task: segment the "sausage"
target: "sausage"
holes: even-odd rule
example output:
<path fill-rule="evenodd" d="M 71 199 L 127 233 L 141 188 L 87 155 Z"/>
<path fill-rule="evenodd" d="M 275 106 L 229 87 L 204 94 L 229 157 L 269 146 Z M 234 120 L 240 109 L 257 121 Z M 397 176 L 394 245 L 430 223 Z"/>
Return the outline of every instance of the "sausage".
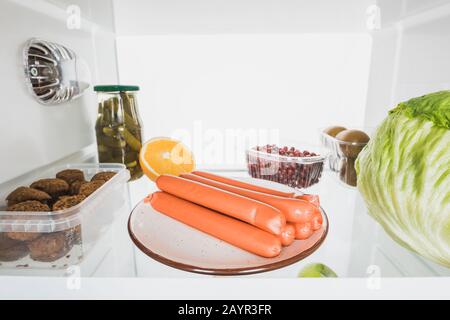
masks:
<path fill-rule="evenodd" d="M 310 222 L 306 222 L 308 223 L 301 223 L 295 224 L 295 239 L 300 240 L 305 240 L 309 238 L 314 232 L 313 230 Z"/>
<path fill-rule="evenodd" d="M 289 223 L 288 222 L 284 228 L 283 228 L 280 236 L 279 237 L 282 245 L 284 246 L 288 246 L 292 244 L 295 239 L 295 229 L 294 224 Z"/>
<path fill-rule="evenodd" d="M 278 256 L 281 251 L 281 242 L 278 237 L 246 223 L 219 213 L 185 200 L 179 198 L 164 192 L 154 192 L 147 201 L 155 210 L 194 228 L 226 242 L 239 248 L 260 256 L 270 258 Z"/>
<path fill-rule="evenodd" d="M 315 214 L 312 219 L 311 222 L 311 226 L 314 232 L 320 229 L 323 223 L 323 219 L 321 214 Z"/>
<path fill-rule="evenodd" d="M 224 183 L 209 179 L 193 174 L 182 174 L 181 177 L 215 187 L 249 198 L 265 203 L 280 210 L 285 216 L 288 222 L 299 223 L 303 223 L 311 221 L 315 214 L 321 215 L 320 209 L 307 201 L 298 199 L 281 197 L 237 187 Z"/>
<path fill-rule="evenodd" d="M 233 193 L 201 183 L 179 177 L 168 175 L 162 175 L 157 178 L 156 183 L 159 189 L 183 199 L 187 200 L 246 222 L 276 235 L 280 235 L 282 227 L 285 226 L 286 220 L 283 214 L 277 209 L 267 204 Z"/>
<path fill-rule="evenodd" d="M 282 197 L 286 197 L 291 198 L 295 196 L 295 192 L 284 192 L 264 187 L 258 186 L 252 184 L 222 176 L 213 174 L 208 172 L 200 171 L 195 171 L 191 173 L 198 176 L 199 176 L 219 182 L 224 183 L 229 185 L 246 189 L 258 192 L 265 193 Z"/>
<path fill-rule="evenodd" d="M 296 197 L 294 198 L 299 199 L 307 201 L 313 204 L 318 207 L 320 207 L 320 199 L 318 195 L 308 194 L 303 194 L 301 195 L 294 196 Z"/>

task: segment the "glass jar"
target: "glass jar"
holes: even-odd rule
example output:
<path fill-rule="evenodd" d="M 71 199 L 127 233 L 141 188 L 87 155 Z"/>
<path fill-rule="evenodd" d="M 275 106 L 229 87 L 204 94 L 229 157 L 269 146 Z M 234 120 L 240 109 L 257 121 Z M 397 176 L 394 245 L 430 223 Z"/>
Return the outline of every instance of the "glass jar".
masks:
<path fill-rule="evenodd" d="M 94 89 L 98 95 L 98 114 L 95 128 L 97 140 L 99 163 L 120 163 L 125 164 L 131 175 L 131 180 L 135 180 L 141 177 L 143 173 L 139 163 L 139 154 L 142 144 L 142 122 L 139 116 L 136 95 L 140 88 L 135 86 L 109 85 L 104 86 L 95 86 Z"/>

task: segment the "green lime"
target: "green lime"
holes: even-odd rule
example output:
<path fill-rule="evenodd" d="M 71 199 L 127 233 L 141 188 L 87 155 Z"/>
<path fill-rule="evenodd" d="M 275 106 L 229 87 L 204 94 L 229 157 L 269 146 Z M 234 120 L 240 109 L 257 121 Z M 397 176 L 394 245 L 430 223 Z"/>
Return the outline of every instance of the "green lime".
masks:
<path fill-rule="evenodd" d="M 321 263 L 314 263 L 306 265 L 300 272 L 299 271 L 298 277 L 303 278 L 319 278 L 334 277 L 338 277 L 337 275 L 332 269 Z"/>

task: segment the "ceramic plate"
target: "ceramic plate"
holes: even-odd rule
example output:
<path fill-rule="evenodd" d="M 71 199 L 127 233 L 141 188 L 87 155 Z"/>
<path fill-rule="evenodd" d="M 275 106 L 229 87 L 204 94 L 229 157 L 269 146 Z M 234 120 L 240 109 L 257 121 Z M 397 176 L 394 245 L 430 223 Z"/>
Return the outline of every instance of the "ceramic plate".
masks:
<path fill-rule="evenodd" d="M 138 248 L 153 259 L 172 267 L 186 271 L 204 274 L 219 275 L 240 275 L 264 272 L 274 270 L 294 263 L 305 258 L 317 250 L 324 240 L 328 231 L 328 220 L 325 212 L 321 209 L 324 223 L 321 229 L 317 231 L 307 240 L 297 240 L 288 247 L 284 247 L 281 254 L 274 258 L 263 258 L 245 251 L 197 230 L 156 211 L 148 204 L 141 201 L 134 209 L 130 215 L 128 228 L 131 238 Z M 252 182 L 256 184 L 257 179 L 244 179 Z M 264 185 L 269 186 L 275 189 L 274 185 L 279 184 L 268 185 L 266 181 Z"/>

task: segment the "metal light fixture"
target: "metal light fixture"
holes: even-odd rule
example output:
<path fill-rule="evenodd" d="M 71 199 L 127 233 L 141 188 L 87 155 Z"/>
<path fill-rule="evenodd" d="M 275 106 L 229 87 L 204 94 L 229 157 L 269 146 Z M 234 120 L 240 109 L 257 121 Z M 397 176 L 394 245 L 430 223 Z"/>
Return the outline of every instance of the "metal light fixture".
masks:
<path fill-rule="evenodd" d="M 87 64 L 70 49 L 59 44 L 38 39 L 33 38 L 27 42 L 23 52 L 23 56 L 25 68 L 26 81 L 31 94 L 42 104 L 47 105 L 53 105 L 65 102 L 76 98 L 82 95 L 85 90 L 89 87 L 90 79 L 90 73 Z"/>

